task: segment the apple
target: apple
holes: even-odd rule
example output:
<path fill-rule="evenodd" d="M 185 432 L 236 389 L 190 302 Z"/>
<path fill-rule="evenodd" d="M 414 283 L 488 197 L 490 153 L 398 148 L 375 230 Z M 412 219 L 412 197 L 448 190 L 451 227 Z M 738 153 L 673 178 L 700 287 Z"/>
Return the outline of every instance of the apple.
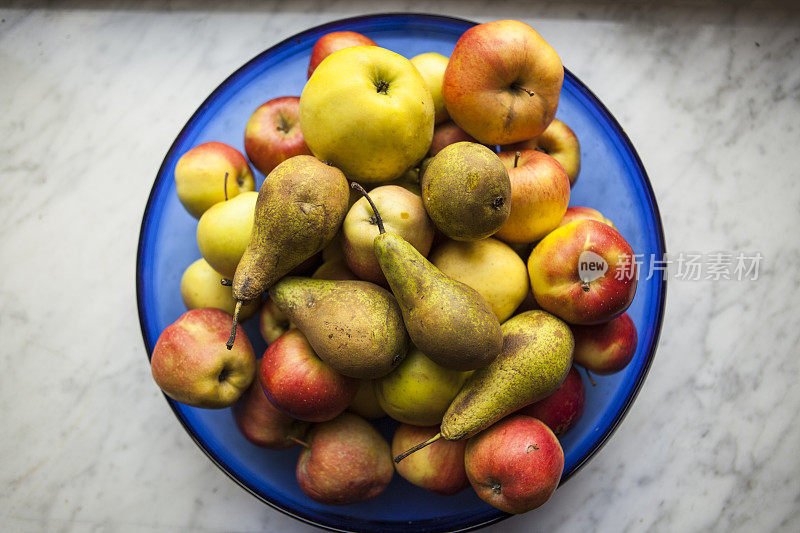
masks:
<path fill-rule="evenodd" d="M 249 242 L 254 222 L 256 205 L 258 197 L 258 192 L 245 192 L 229 200 L 214 205 L 201 216 L 197 226 L 196 233 L 197 245 L 202 256 L 215 271 L 227 278 L 232 279 L 234 275 L 239 262 Z"/>
<path fill-rule="evenodd" d="M 151 372 L 156 383 L 166 395 L 178 402 L 195 407 L 210 408 L 225 408 L 233 404 L 250 385 L 255 375 L 255 356 L 250 342 L 244 330 L 237 336 L 232 349 L 228 350 L 225 344 L 229 336 L 232 316 L 224 311 L 214 308 L 201 308 L 187 311 L 161 333 L 153 350 L 151 361 Z"/>
<path fill-rule="evenodd" d="M 236 302 L 233 297 L 231 287 L 222 285 L 223 276 L 213 269 L 205 260 L 201 258 L 192 263 L 183 273 L 180 283 L 180 291 L 185 305 L 189 310 L 206 307 L 214 307 L 233 314 Z M 240 322 L 254 315 L 259 309 L 259 302 L 255 300 L 243 305 L 239 314 Z"/>
<path fill-rule="evenodd" d="M 393 185 L 385 185 L 374 189 L 368 194 L 381 216 L 386 231 L 400 235 L 413 246 L 425 257 L 430 250 L 434 233 L 434 227 L 426 212 L 421 197 L 399 186 Z M 375 214 L 366 197 L 362 197 L 353 206 L 345 217 L 342 228 L 343 236 L 342 245 L 347 265 L 360 279 L 386 285 L 386 280 L 376 257 L 373 244 L 379 233 Z"/>
<path fill-rule="evenodd" d="M 490 145 L 514 143 L 539 136 L 554 119 L 564 75 L 560 58 L 550 45 L 529 25 L 514 19 L 481 24 L 470 28 L 460 37 L 450 58 L 444 77 L 442 90 L 448 112 L 453 121 L 481 143 Z"/>
<path fill-rule="evenodd" d="M 621 371 L 629 364 L 636 352 L 638 337 L 636 328 L 633 321 L 626 312 L 605 323 L 597 325 L 579 326 L 575 325 L 571 326 L 575 339 L 574 362 L 597 374 L 609 374 Z"/>
<path fill-rule="evenodd" d="M 477 142 L 474 138 L 461 129 L 454 121 L 448 121 L 436 126 L 434 130 L 430 148 L 428 152 L 428 157 L 433 157 L 446 147 L 459 142 Z"/>
<path fill-rule="evenodd" d="M 576 367 L 572 366 L 563 383 L 550 395 L 543 399 L 520 409 L 517 413 L 538 419 L 547 425 L 555 435 L 560 437 L 575 425 L 584 413 L 586 402 L 586 390 L 580 375 Z"/>
<path fill-rule="evenodd" d="M 254 380 L 248 389 L 232 407 L 234 419 L 241 433 L 252 443 L 258 446 L 274 449 L 282 449 L 294 447 L 306 434 L 309 424 L 292 418 L 279 411 L 267 398 L 258 380 Z"/>
<path fill-rule="evenodd" d="M 545 503 L 552 495 L 558 486 L 564 467 L 564 454 L 557 437 L 542 421 L 531 417 L 517 414 L 506 418 L 468 440 L 465 452 L 465 467 L 468 478 L 479 497 L 487 503 L 507 513 L 520 514 L 534 509 Z"/>
<path fill-rule="evenodd" d="M 539 242 L 528 258 L 528 269 L 533 293 L 536 300 L 542 308 L 572 324 L 595 324 L 607 321 L 623 313 L 633 300 L 637 288 L 636 263 L 632 248 L 614 228 L 597 220 L 581 219 L 556 229 Z"/>
<path fill-rule="evenodd" d="M 529 292 L 529 280 L 525 263 L 516 252 L 504 243 L 490 237 L 477 241 L 457 241 L 449 240 L 438 246 L 430 253 L 429 260 L 447 276 L 463 283 L 476 290 L 489 304 L 501 323 L 510 317 Z"/>
<path fill-rule="evenodd" d="M 298 155 L 311 155 L 299 127 L 299 97 L 286 96 L 270 100 L 257 108 L 248 120 L 245 130 L 244 145 L 248 157 L 255 167 L 266 176 L 278 165 L 285 160 Z"/>
<path fill-rule="evenodd" d="M 355 280 L 359 279 L 348 267 L 344 259 L 336 258 L 322 263 L 316 271 L 312 274 L 311 278 L 315 279 L 334 280 Z"/>
<path fill-rule="evenodd" d="M 585 219 L 590 219 L 605 223 L 614 228 L 614 224 L 599 211 L 590 207 L 578 206 L 574 206 L 567 209 L 558 227 L 564 226 L 576 220 Z"/>
<path fill-rule="evenodd" d="M 536 138 L 503 147 L 503 151 L 509 151 L 513 152 L 532 149 L 538 150 L 551 156 L 563 166 L 569 178 L 572 187 L 577 180 L 580 169 L 580 147 L 578 139 L 573 130 L 562 121 L 556 118 L 550 124 L 541 135 Z"/>
<path fill-rule="evenodd" d="M 352 31 L 340 31 L 326 34 L 319 38 L 312 49 L 307 75 L 310 78 L 318 65 L 328 56 L 333 53 L 342 49 L 355 46 L 374 46 L 377 44 L 365 35 Z"/>
<path fill-rule="evenodd" d="M 509 243 L 529 243 L 540 239 L 556 228 L 566 212 L 570 196 L 569 180 L 563 168 L 555 159 L 538 151 L 529 150 L 521 152 L 500 152 L 499 157 L 508 170 L 509 178 L 511 182 L 510 215 L 500 230 L 496 232 L 495 237 Z"/>
<path fill-rule="evenodd" d="M 445 495 L 452 495 L 461 491 L 469 486 L 464 464 L 464 456 L 467 439 L 455 441 L 440 439 L 432 444 L 412 454 L 395 466 L 401 476 L 413 484 L 438 494 Z M 421 442 L 427 441 L 439 432 L 439 426 L 420 427 L 402 423 L 395 431 L 391 447 L 392 455 L 396 456 Z"/>
<path fill-rule="evenodd" d="M 445 71 L 449 60 L 446 56 L 436 53 L 431 52 L 420 54 L 410 59 L 411 63 L 417 68 L 430 92 L 433 99 L 435 112 L 434 121 L 436 125 L 448 120 L 448 115 L 442 94 L 442 83 Z"/>
<path fill-rule="evenodd" d="M 259 328 L 262 337 L 268 345 L 274 342 L 283 334 L 290 329 L 291 325 L 288 318 L 272 301 L 267 294 L 262 305 L 259 317 Z"/>
<path fill-rule="evenodd" d="M 434 107 L 432 97 L 422 77 L 409 60 L 394 52 L 375 46 L 357 46 L 334 52 L 321 62 L 303 89 L 300 102 L 300 123 L 307 145 L 316 157 L 340 169 L 351 180 L 370 185 L 392 181 L 400 176 L 424 157 L 431 143 L 434 124 Z"/>
<path fill-rule="evenodd" d="M 389 445 L 376 429 L 363 419 L 350 413 L 344 413 L 333 420 L 314 425 L 308 435 L 307 447 L 301 452 L 296 469 L 296 477 L 301 490 L 314 501 L 329 505 L 346 505 L 374 498 L 384 491 L 390 482 L 394 472 Z"/>
<path fill-rule="evenodd" d="M 350 405 L 349 404 L 348 410 L 360 416 L 371 419 L 384 417 L 386 414 L 379 403 L 374 390 L 373 380 L 361 380 L 357 393 Z"/>
<path fill-rule="evenodd" d="M 303 334 L 297 329 L 290 329 L 269 345 L 262 358 L 259 373 L 260 381 L 266 395 L 273 405 L 290 417 L 309 422 L 319 422 L 331 420 L 344 411 L 354 398 L 359 386 L 359 380 L 339 374 L 317 356 Z"/>
<path fill-rule="evenodd" d="M 254 177 L 245 157 L 235 148 L 220 142 L 209 142 L 194 147 L 181 156 L 175 167 L 175 182 L 179 200 L 192 216 L 199 219 L 203 213 L 215 204 L 234 197 L 243 192 L 254 191 L 255 187 Z"/>

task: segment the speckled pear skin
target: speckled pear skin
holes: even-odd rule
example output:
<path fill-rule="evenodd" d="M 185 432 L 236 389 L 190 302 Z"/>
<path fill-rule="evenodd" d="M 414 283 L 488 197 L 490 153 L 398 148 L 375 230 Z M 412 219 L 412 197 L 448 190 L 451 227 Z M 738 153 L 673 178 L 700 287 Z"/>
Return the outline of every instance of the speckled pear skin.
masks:
<path fill-rule="evenodd" d="M 441 426 L 442 436 L 448 440 L 457 440 L 471 437 L 512 412 L 549 395 L 559 387 L 566 377 L 571 367 L 574 347 L 574 338 L 566 323 L 547 312 L 534 310 L 513 317 L 502 325 L 503 337 L 503 350 L 493 363 L 474 372 L 451 404 L 444 416 Z"/>
<path fill-rule="evenodd" d="M 497 154 L 485 146 L 470 142 L 459 142 L 443 148 L 427 165 L 421 175 L 421 187 L 423 204 L 431 219 L 439 230 L 452 239 L 466 241 L 479 240 L 490 236 L 501 228 L 510 214 L 511 183 L 506 169 Z"/>
<path fill-rule="evenodd" d="M 473 370 L 487 365 L 497 357 L 502 347 L 502 332 L 496 316 L 484 298 L 472 288 L 445 275 L 403 238 L 393 233 L 384 233 L 375 238 L 374 249 L 382 270 L 399 304 L 405 325 L 414 345 L 433 361 L 444 367 L 456 370 Z"/>
<path fill-rule="evenodd" d="M 363 379 L 375 379 L 385 376 L 401 363 L 407 354 L 409 346 L 401 312 L 397 302 L 389 291 L 370 282 L 351 280 L 323 280 L 299 277 L 285 277 L 268 290 L 272 301 L 305 336 L 317 355 L 338 372 L 346 376 Z"/>
<path fill-rule="evenodd" d="M 266 178 L 260 189 L 255 209 L 254 225 L 249 242 L 235 272 L 232 288 L 234 298 L 243 301 L 249 301 L 259 297 L 264 291 L 294 268 L 326 246 L 339 229 L 348 209 L 349 187 L 345 176 L 339 169 L 325 164 L 312 156 L 301 155 L 290 158 L 278 165 Z"/>

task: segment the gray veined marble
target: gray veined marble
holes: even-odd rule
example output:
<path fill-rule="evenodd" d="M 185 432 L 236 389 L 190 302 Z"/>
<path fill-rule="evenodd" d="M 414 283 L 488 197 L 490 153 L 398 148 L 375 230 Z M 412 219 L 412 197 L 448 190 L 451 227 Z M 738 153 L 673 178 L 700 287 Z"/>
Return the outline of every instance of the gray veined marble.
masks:
<path fill-rule="evenodd" d="M 367 1 L 236 3 L 11 2 L 0 9 L 0 265 L 0 360 L 3 370 L 0 380 L 0 522 L 7 531 L 303 531 L 309 528 L 261 505 L 209 462 L 166 409 L 144 363 L 135 305 L 134 258 L 141 214 L 161 158 L 177 132 L 204 97 L 237 66 L 271 44 L 312 25 L 346 16 L 379 11 L 431 11 L 480 20 L 519 18 L 534 25 L 560 53 L 565 64 L 595 91 L 622 123 L 646 165 L 661 208 L 670 252 L 756 251 L 764 254 L 759 279 L 745 282 L 671 281 L 661 346 L 646 384 L 629 414 L 607 445 L 545 507 L 489 529 L 493 531 L 800 531 L 800 386 L 800 306 L 797 302 L 800 279 L 800 125 L 800 11 L 792 2 L 634 1 L 515 3 L 448 0 L 435 5 L 415 1 L 376 3 Z"/>

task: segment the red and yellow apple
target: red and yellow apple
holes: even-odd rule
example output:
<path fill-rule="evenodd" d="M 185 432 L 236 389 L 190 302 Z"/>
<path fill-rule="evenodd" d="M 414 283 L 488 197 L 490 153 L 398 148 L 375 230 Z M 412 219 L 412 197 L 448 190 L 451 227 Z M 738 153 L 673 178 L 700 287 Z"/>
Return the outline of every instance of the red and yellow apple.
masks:
<path fill-rule="evenodd" d="M 596 220 L 605 223 L 612 227 L 615 227 L 611 220 L 607 218 L 599 211 L 590 207 L 578 206 L 574 206 L 567 209 L 558 227 L 564 226 L 576 220 L 587 219 Z"/>
<path fill-rule="evenodd" d="M 161 333 L 153 350 L 151 361 L 151 370 L 154 380 L 165 394 L 178 402 L 195 407 L 210 408 L 224 408 L 233 404 L 250 385 L 254 378 L 256 362 L 252 346 L 245 332 L 241 331 L 230 351 L 225 344 L 229 336 L 232 317 L 224 311 L 214 308 L 201 308 L 187 311 Z"/>
<path fill-rule="evenodd" d="M 358 415 L 370 419 L 385 417 L 386 413 L 381 406 L 375 394 L 373 380 L 361 380 L 357 393 L 348 408 L 348 410 Z"/>
<path fill-rule="evenodd" d="M 179 200 L 192 216 L 199 219 L 206 210 L 215 204 L 234 197 L 243 192 L 255 190 L 254 177 L 246 159 L 238 150 L 226 144 L 218 142 L 209 142 L 197 146 L 182 155 L 175 166 L 175 182 Z"/>
<path fill-rule="evenodd" d="M 551 497 L 558 485 L 564 468 L 564 454 L 557 437 L 542 421 L 528 416 L 516 414 L 506 418 L 468 440 L 465 453 L 465 465 L 468 478 L 479 497 L 489 504 L 505 512 L 516 514 L 527 512 L 542 505 Z"/>
<path fill-rule="evenodd" d="M 374 498 L 384 491 L 390 482 L 394 472 L 389 445 L 376 429 L 363 419 L 350 413 L 344 413 L 335 419 L 312 426 L 307 438 L 307 447 L 301 452 L 296 469 L 296 477 L 302 491 L 313 500 L 329 505 L 346 505 Z"/>
<path fill-rule="evenodd" d="M 581 158 L 579 141 L 573 130 L 564 122 L 556 118 L 550 124 L 543 133 L 536 138 L 502 147 L 503 151 L 519 151 L 532 149 L 541 151 L 553 157 L 563 166 L 569 178 L 572 187 L 577 180 L 580 169 Z"/>
<path fill-rule="evenodd" d="M 335 52 L 345 48 L 356 46 L 374 46 L 377 44 L 365 35 L 352 31 L 340 31 L 326 34 L 319 38 L 312 49 L 307 75 L 309 79 L 316 68 L 326 57 Z"/>
<path fill-rule="evenodd" d="M 298 441 L 304 437 L 310 424 L 292 418 L 279 411 L 267 398 L 257 378 L 233 406 L 232 411 L 236 423 L 240 431 L 249 441 L 258 446 L 274 449 L 290 448 L 296 445 Z"/>
<path fill-rule="evenodd" d="M 260 381 L 266 395 L 272 404 L 290 417 L 309 422 L 320 422 L 333 419 L 345 410 L 355 396 L 359 386 L 359 380 L 341 375 L 319 358 L 313 350 L 304 335 L 297 329 L 290 329 L 269 345 L 262 358 L 259 373 Z"/>
<path fill-rule="evenodd" d="M 443 94 L 449 116 L 465 131 L 483 144 L 510 144 L 539 136 L 554 119 L 564 75 L 562 63 L 557 53 L 533 28 L 522 22 L 511 19 L 481 24 L 470 28 L 460 37 L 450 58 L 443 80 Z"/>
<path fill-rule="evenodd" d="M 534 150 L 528 150 L 521 152 L 500 152 L 499 157 L 507 169 L 511 183 L 510 215 L 501 228 L 495 233 L 495 237 L 508 243 L 530 243 L 540 239 L 556 228 L 567 210 L 570 196 L 569 180 L 562 166 L 550 156 Z"/>
<path fill-rule="evenodd" d="M 464 464 L 464 454 L 467 441 L 465 439 L 454 441 L 440 439 L 432 444 L 410 455 L 402 461 L 396 464 L 396 469 L 401 476 L 413 484 L 438 494 L 447 495 L 456 494 L 469 486 Z M 429 426 L 425 427 L 402 424 L 395 430 L 391 447 L 392 455 L 396 456 L 414 446 L 431 438 L 439 432 L 439 426 Z"/>
<path fill-rule="evenodd" d="M 477 142 L 473 137 L 468 134 L 452 121 L 448 121 L 436 126 L 434 130 L 431 145 L 428 154 L 429 157 L 434 156 L 447 146 L 460 142 Z"/>
<path fill-rule="evenodd" d="M 395 184 L 374 188 L 369 194 L 381 217 L 386 231 L 400 235 L 420 252 L 423 256 L 427 256 L 433 239 L 434 227 L 425 209 L 421 197 Z M 343 236 L 342 245 L 347 265 L 360 279 L 385 285 L 386 281 L 375 254 L 373 243 L 379 232 L 374 211 L 366 197 L 362 197 L 353 206 L 345 217 L 342 227 Z"/>
<path fill-rule="evenodd" d="M 596 220 L 582 219 L 556 229 L 539 242 L 528 258 L 528 269 L 533 293 L 536 300 L 542 308 L 572 324 L 595 324 L 607 321 L 623 313 L 634 299 L 637 285 L 637 268 L 633 250 L 626 240 L 612 227 Z"/>
<path fill-rule="evenodd" d="M 290 329 L 291 325 L 288 318 L 272 301 L 267 294 L 264 300 L 259 317 L 259 327 L 261 335 L 265 342 L 269 345 Z"/>
<path fill-rule="evenodd" d="M 621 371 L 629 364 L 636 352 L 638 337 L 635 325 L 627 312 L 603 324 L 583 326 L 573 325 L 571 328 L 575 337 L 575 343 L 574 362 L 597 374 L 609 374 Z"/>
<path fill-rule="evenodd" d="M 517 413 L 538 419 L 547 425 L 555 435 L 560 437 L 575 425 L 584 413 L 586 402 L 586 390 L 576 366 L 572 366 L 564 381 L 552 394 L 541 400 L 520 409 Z"/>
<path fill-rule="evenodd" d="M 245 130 L 244 145 L 248 157 L 255 167 L 266 176 L 278 165 L 287 159 L 298 155 L 311 155 L 299 126 L 299 97 L 286 96 L 270 100 L 258 107 L 248 120 Z"/>

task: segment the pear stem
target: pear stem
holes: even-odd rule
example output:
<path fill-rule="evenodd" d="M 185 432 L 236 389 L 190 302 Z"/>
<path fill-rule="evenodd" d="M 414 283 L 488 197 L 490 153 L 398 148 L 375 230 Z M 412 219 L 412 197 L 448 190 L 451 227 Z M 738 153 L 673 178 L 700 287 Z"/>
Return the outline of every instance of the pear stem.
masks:
<path fill-rule="evenodd" d="M 224 198 L 226 202 L 228 199 L 227 185 L 228 177 L 228 172 L 226 172 L 224 178 L 224 185 L 223 183 L 224 191 Z"/>
<path fill-rule="evenodd" d="M 433 443 L 442 438 L 441 432 L 440 432 L 430 439 L 426 441 L 416 445 L 400 454 L 394 458 L 394 462 L 398 463 L 405 458 L 415 452 Z"/>
<path fill-rule="evenodd" d="M 242 300 L 237 300 L 234 313 L 230 336 L 226 344 L 227 349 L 231 350 L 234 344 L 235 340 L 238 323 L 238 319 L 239 315 L 243 302 Z"/>
<path fill-rule="evenodd" d="M 514 164 L 514 168 L 517 168 L 519 159 L 521 155 L 521 152 L 519 151 L 518 150 L 515 154 Z"/>
<path fill-rule="evenodd" d="M 367 192 L 361 185 L 356 182 L 352 182 L 351 187 L 361 193 L 367 200 L 372 208 L 375 215 L 380 234 L 384 234 L 385 230 L 382 219 L 375 205 L 369 196 Z"/>
<path fill-rule="evenodd" d="M 302 440 L 292 436 L 291 435 L 288 439 L 293 441 L 306 448 L 309 449 L 310 447 L 306 442 Z"/>
<path fill-rule="evenodd" d="M 535 95 L 535 93 L 534 92 L 519 84 L 515 82 L 511 85 L 511 89 L 512 88 L 524 91 L 526 93 L 531 97 Z"/>
<path fill-rule="evenodd" d="M 591 375 L 588 369 L 584 367 L 585 372 L 590 382 L 593 387 L 597 386 L 597 384 Z"/>

